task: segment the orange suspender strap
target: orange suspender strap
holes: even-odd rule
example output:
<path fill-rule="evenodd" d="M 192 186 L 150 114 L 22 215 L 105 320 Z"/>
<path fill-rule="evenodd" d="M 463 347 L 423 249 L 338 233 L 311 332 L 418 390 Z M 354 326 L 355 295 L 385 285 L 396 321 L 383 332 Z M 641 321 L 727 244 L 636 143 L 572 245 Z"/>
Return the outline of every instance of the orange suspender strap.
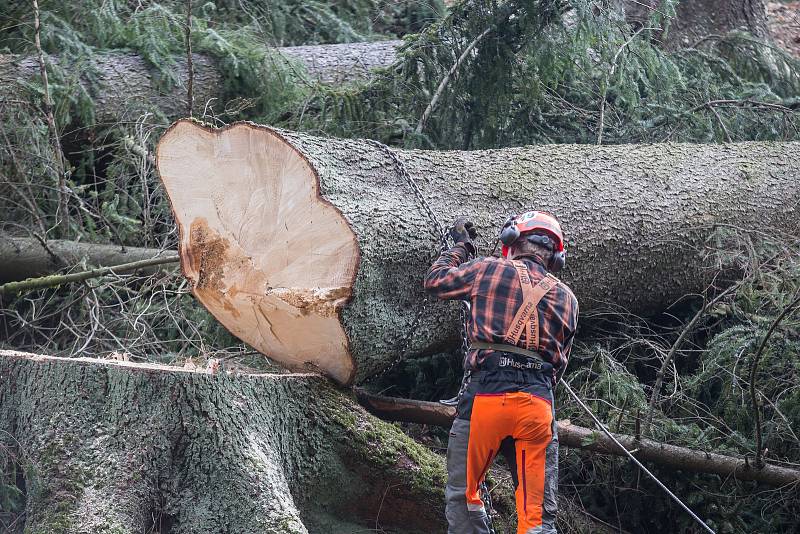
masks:
<path fill-rule="evenodd" d="M 505 336 L 504 342 L 511 345 L 517 345 L 521 337 L 524 329 L 526 335 L 526 349 L 530 349 L 531 334 L 529 319 L 535 311 L 536 305 L 534 302 L 533 287 L 527 267 L 523 262 L 512 260 L 512 264 L 516 269 L 523 293 L 523 302 L 515 315 L 510 327 Z"/>
<path fill-rule="evenodd" d="M 559 280 L 549 273 L 534 286 L 533 286 L 527 266 L 521 261 L 512 260 L 512 263 L 517 271 L 523 292 L 523 303 L 515 315 L 510 327 L 504 339 L 505 343 L 512 345 L 517 345 L 524 329 L 526 333 L 526 349 L 536 351 L 539 346 L 539 326 L 537 306 L 543 297 L 558 284 Z"/>

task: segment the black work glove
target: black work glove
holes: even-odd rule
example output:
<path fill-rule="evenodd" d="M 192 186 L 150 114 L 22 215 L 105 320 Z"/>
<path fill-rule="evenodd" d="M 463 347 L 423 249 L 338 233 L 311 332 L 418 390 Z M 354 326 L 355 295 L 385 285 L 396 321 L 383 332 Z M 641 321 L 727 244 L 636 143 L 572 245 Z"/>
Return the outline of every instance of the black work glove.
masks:
<path fill-rule="evenodd" d="M 478 234 L 476 229 L 471 221 L 467 221 L 465 217 L 459 217 L 454 223 L 449 232 L 450 236 L 456 244 L 460 243 L 464 245 L 470 255 L 475 256 L 477 249 L 473 242 Z"/>

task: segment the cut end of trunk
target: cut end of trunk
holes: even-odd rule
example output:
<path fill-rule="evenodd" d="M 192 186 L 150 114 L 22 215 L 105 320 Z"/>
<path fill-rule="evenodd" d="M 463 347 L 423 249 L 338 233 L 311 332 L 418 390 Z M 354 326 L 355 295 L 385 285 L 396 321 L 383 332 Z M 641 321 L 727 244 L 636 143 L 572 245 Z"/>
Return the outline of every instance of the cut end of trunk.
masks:
<path fill-rule="evenodd" d="M 192 284 L 194 295 L 229 331 L 267 356 L 294 370 L 317 369 L 342 384 L 352 383 L 356 367 L 340 317 L 340 308 L 350 300 L 360 257 L 357 239 L 342 213 L 320 196 L 318 175 L 303 155 L 274 130 L 246 122 L 215 130 L 186 119 L 175 123 L 160 140 L 157 151 L 158 169 L 173 209 L 180 235 L 179 248 L 183 273 Z"/>

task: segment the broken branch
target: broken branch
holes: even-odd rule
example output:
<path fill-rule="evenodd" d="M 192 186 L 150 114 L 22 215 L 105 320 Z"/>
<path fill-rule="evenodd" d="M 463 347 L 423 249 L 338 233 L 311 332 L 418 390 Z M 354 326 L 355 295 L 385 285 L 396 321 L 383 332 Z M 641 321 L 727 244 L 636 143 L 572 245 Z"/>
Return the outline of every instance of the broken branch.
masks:
<path fill-rule="evenodd" d="M 800 471 L 775 465 L 765 465 L 759 469 L 752 467 L 742 458 L 696 450 L 646 439 L 637 439 L 632 435 L 614 434 L 615 438 L 641 461 L 648 461 L 662 466 L 686 471 L 713 474 L 742 481 L 752 481 L 772 486 L 783 486 L 800 483 Z M 438 426 L 449 427 L 456 413 L 455 408 L 442 405 L 438 403 L 381 396 L 358 390 L 356 392 L 359 403 L 376 416 L 387 421 L 411 422 Z M 568 419 L 557 422 L 560 445 L 593 452 L 621 456 L 625 454 L 611 439 L 595 430 L 574 425 Z"/>
<path fill-rule="evenodd" d="M 180 260 L 178 256 L 167 256 L 138 261 L 63 275 L 54 275 L 28 279 L 17 282 L 10 282 L 0 286 L 0 295 L 31 291 L 37 289 L 60 286 L 69 283 L 78 282 L 111 274 L 117 274 L 169 263 L 176 263 Z"/>

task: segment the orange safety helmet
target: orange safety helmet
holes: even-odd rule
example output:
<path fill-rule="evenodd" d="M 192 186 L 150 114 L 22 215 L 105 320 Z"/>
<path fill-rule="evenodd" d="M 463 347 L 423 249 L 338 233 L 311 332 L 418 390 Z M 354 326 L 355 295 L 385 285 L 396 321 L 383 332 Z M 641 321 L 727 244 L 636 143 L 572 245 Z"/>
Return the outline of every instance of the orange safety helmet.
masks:
<path fill-rule="evenodd" d="M 565 253 L 563 232 L 559 221 L 551 214 L 540 211 L 529 211 L 520 215 L 511 217 L 505 223 L 500 234 L 500 240 L 502 244 L 502 256 L 507 259 L 511 245 L 521 236 L 536 231 L 544 232 L 551 240 L 553 244 L 553 261 L 549 267 L 555 271 L 560 270 L 565 262 Z"/>

